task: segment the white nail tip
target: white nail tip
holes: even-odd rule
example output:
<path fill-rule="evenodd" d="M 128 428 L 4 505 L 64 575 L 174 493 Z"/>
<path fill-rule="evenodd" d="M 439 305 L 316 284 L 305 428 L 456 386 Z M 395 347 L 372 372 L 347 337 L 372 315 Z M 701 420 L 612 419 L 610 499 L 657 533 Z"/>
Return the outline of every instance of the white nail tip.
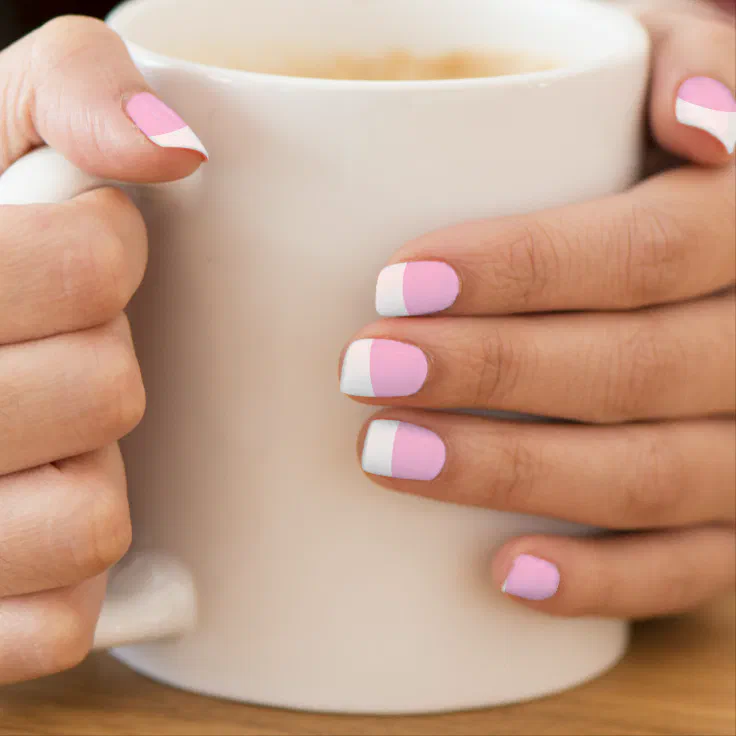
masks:
<path fill-rule="evenodd" d="M 718 111 L 697 105 L 677 97 L 676 106 L 676 118 L 682 124 L 702 129 L 720 141 L 727 149 L 732 154 L 736 144 L 736 112 Z"/>
<path fill-rule="evenodd" d="M 209 159 L 209 154 L 202 143 L 190 127 L 186 127 L 178 130 L 163 134 L 150 136 L 150 140 L 160 147 L 181 148 L 195 150 L 201 153 Z"/>
<path fill-rule="evenodd" d="M 392 477 L 392 462 L 395 439 L 400 422 L 392 420 L 375 420 L 370 423 L 365 438 L 362 459 L 362 467 L 364 471 L 372 474 L 387 477 Z"/>
<path fill-rule="evenodd" d="M 347 349 L 343 362 L 340 386 L 341 393 L 358 397 L 375 397 L 370 374 L 370 357 L 373 340 L 368 339 L 354 341 Z"/>
<path fill-rule="evenodd" d="M 376 310 L 380 316 L 391 317 L 409 316 L 404 299 L 404 277 L 407 264 L 401 263 L 385 267 L 378 276 L 376 288 Z"/>

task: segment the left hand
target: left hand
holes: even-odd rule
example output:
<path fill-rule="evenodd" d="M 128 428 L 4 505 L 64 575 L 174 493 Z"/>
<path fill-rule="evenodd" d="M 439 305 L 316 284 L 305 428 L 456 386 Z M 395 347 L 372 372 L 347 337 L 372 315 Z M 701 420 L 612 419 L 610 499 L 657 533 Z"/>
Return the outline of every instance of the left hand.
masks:
<path fill-rule="evenodd" d="M 735 574 L 736 376 L 736 204 L 733 158 L 720 140 L 676 117 L 676 99 L 685 79 L 708 77 L 736 90 L 736 41 L 732 24 L 720 16 L 659 13 L 645 18 L 655 44 L 650 115 L 652 133 L 661 149 L 693 163 L 656 175 L 620 195 L 530 215 L 472 223 L 429 234 L 400 248 L 379 280 L 377 304 L 383 316 L 443 314 L 381 320 L 361 330 L 342 358 L 342 390 L 366 404 L 391 404 L 364 427 L 360 439 L 363 469 L 386 488 L 452 502 L 558 518 L 623 532 L 599 537 L 526 536 L 508 541 L 496 552 L 491 573 L 497 585 L 523 603 L 552 614 L 638 618 L 686 610 L 733 586 Z M 425 410 L 458 408 L 513 411 L 574 421 L 550 424 L 512 422 Z M 729 123 L 736 131 L 736 111 Z"/>

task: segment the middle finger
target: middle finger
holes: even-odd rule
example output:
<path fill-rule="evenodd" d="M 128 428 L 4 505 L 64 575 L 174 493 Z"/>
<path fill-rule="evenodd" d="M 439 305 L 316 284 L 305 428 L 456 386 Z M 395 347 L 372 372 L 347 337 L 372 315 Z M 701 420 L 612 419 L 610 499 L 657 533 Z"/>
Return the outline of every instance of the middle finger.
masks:
<path fill-rule="evenodd" d="M 363 330 L 344 352 L 341 373 L 341 391 L 361 401 L 417 408 L 501 410 L 598 423 L 615 423 L 633 420 L 703 416 L 733 412 L 736 405 L 736 388 L 732 379 L 736 370 L 736 326 L 733 319 L 735 300 L 732 292 L 700 301 L 622 314 L 590 313 L 488 318 L 416 318 L 381 321 Z"/>
<path fill-rule="evenodd" d="M 83 331 L 15 345 L 0 347 L 0 476 L 91 451 L 123 437 L 139 423 L 145 407 L 145 393 L 127 319 L 121 315 L 109 324 Z"/>

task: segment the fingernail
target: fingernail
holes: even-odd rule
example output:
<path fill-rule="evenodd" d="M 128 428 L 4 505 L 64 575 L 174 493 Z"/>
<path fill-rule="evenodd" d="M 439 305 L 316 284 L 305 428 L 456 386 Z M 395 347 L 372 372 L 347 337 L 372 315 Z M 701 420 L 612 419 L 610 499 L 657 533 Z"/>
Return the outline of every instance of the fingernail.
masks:
<path fill-rule="evenodd" d="M 200 152 L 208 160 L 209 156 L 203 144 L 189 126 L 170 108 L 151 93 L 144 92 L 135 95 L 127 101 L 125 108 L 128 115 L 138 128 L 155 144 L 162 147 L 190 149 Z"/>
<path fill-rule="evenodd" d="M 379 275 L 376 288 L 376 310 L 383 317 L 414 316 L 435 313 L 446 309 L 454 303 L 458 296 L 460 283 L 456 272 L 448 264 L 438 261 L 419 261 L 395 264 L 383 269 Z"/>
<path fill-rule="evenodd" d="M 685 81 L 678 91 L 676 103 L 676 116 L 678 121 L 685 125 L 702 129 L 720 141 L 727 149 L 729 153 L 733 153 L 736 143 L 736 100 L 732 92 L 725 84 L 708 77 L 694 77 Z"/>
<path fill-rule="evenodd" d="M 542 600 L 552 597 L 557 591 L 560 580 L 559 571 L 555 564 L 531 555 L 523 554 L 516 557 L 502 587 L 502 592 L 522 598 L 532 600 Z"/>
<path fill-rule="evenodd" d="M 366 434 L 362 456 L 362 466 L 365 471 L 372 474 L 400 479 L 428 481 L 434 480 L 439 474 L 444 466 L 446 457 L 446 448 L 440 437 L 428 429 L 403 422 L 391 420 L 375 420 L 370 423 Z"/>
<path fill-rule="evenodd" d="M 428 373 L 428 361 L 422 350 L 411 345 L 386 339 L 364 339 L 353 342 L 348 348 L 343 361 L 340 387 L 342 392 L 348 395 L 359 397 L 394 397 L 409 396 L 418 392 L 424 384 Z"/>

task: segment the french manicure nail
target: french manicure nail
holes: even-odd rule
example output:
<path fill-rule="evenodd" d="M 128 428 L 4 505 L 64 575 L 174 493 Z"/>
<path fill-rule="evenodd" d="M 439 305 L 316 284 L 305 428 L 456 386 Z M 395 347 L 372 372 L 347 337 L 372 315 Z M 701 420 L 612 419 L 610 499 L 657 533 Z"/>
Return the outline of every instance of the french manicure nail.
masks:
<path fill-rule="evenodd" d="M 542 600 L 552 597 L 557 591 L 560 580 L 560 575 L 557 566 L 546 560 L 527 554 L 523 554 L 516 557 L 502 587 L 502 592 L 529 600 Z"/>
<path fill-rule="evenodd" d="M 708 77 L 692 77 L 684 82 L 678 91 L 676 103 L 676 118 L 682 124 L 704 130 L 717 139 L 732 153 L 736 145 L 736 100 L 732 92 L 725 84 Z"/>
<path fill-rule="evenodd" d="M 139 129 L 155 144 L 162 147 L 190 149 L 197 151 L 209 159 L 209 155 L 202 143 L 190 127 L 170 108 L 151 93 L 144 92 L 135 95 L 128 100 L 125 107 L 127 114 Z"/>
<path fill-rule="evenodd" d="M 396 397 L 409 396 L 418 392 L 424 384 L 428 373 L 428 361 L 421 349 L 398 341 L 382 339 L 362 339 L 351 343 L 346 352 L 342 368 L 340 388 L 344 394 L 359 397 Z"/>
<path fill-rule="evenodd" d="M 366 434 L 362 456 L 362 466 L 366 473 L 400 479 L 426 481 L 434 480 L 439 474 L 444 466 L 446 458 L 446 448 L 440 437 L 428 429 L 407 423 L 393 420 L 375 420 L 370 423 Z"/>
<path fill-rule="evenodd" d="M 376 289 L 376 310 L 381 316 L 388 317 L 411 316 L 429 314 L 443 311 L 452 305 L 458 297 L 460 283 L 456 272 L 446 263 L 438 261 L 419 261 L 389 265 L 379 273 Z"/>

